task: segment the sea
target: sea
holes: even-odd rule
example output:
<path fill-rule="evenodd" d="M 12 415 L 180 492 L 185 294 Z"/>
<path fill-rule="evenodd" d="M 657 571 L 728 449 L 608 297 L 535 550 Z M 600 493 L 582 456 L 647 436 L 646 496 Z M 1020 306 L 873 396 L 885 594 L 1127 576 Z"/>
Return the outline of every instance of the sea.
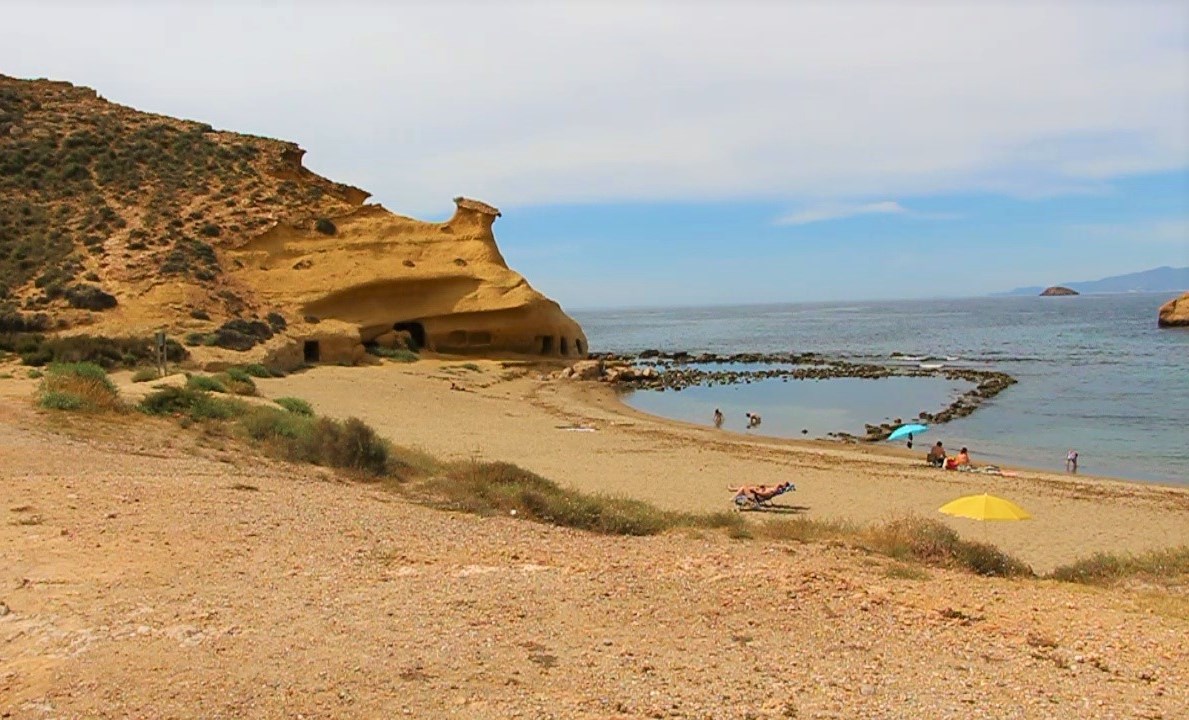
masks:
<path fill-rule="evenodd" d="M 1189 486 L 1189 329 L 1158 329 L 1157 308 L 1177 293 L 1068 296 L 1064 297 L 1015 297 L 592 310 L 571 312 L 586 331 L 591 352 L 637 353 L 649 349 L 727 354 L 740 353 L 813 352 L 842 359 L 904 365 L 923 364 L 999 370 L 1019 381 L 966 417 L 933 427 L 913 438 L 921 453 L 941 439 L 952 454 L 965 445 L 976 464 L 1014 465 L 1063 472 L 1068 450 L 1078 451 L 1080 473 Z M 634 408 L 663 417 L 711 425 L 715 407 L 723 410 L 726 428 L 777 437 L 826 438 L 833 431 L 864 435 L 864 425 L 914 418 L 923 410 L 937 412 L 972 385 L 939 377 L 892 377 L 880 379 L 841 378 L 822 380 L 766 379 L 744 384 L 688 387 L 680 391 L 636 390 L 624 398 Z M 746 429 L 745 412 L 759 413 L 764 420 L 758 428 Z"/>

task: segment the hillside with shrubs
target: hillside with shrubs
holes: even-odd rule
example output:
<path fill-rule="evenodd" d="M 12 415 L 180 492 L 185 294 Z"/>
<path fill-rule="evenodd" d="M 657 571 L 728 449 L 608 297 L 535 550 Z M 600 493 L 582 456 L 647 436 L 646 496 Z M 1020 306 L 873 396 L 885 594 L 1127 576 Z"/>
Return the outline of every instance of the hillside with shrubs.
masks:
<path fill-rule="evenodd" d="M 206 124 L 142 112 L 107 101 L 92 90 L 64 82 L 22 80 L 0 75 L 0 333 L 59 330 L 107 324 L 110 318 L 141 311 L 128 305 L 153 305 L 166 326 L 184 321 L 261 320 L 270 312 L 251 289 L 228 276 L 223 251 L 240 246 L 280 223 L 333 234 L 333 217 L 356 209 L 368 195 L 363 191 L 324 179 L 301 166 L 303 150 L 293 143 L 217 130 Z"/>

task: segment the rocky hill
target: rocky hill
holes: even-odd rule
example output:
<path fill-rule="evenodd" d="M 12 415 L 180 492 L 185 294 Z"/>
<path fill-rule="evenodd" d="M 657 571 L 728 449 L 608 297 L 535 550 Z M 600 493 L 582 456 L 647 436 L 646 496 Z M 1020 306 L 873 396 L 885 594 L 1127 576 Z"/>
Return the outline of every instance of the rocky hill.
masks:
<path fill-rule="evenodd" d="M 578 325 L 507 266 L 496 245 L 491 226 L 500 212 L 484 203 L 456 197 L 456 214 L 446 223 L 427 223 L 399 216 L 367 201 L 366 191 L 319 177 L 302 166 L 303 150 L 293 143 L 217 130 L 205 124 L 141 112 L 106 101 L 94 91 L 67 83 L 0 77 L 0 312 L 8 325 L 45 324 L 62 331 L 106 335 L 145 334 L 161 328 L 194 346 L 200 359 L 217 361 L 245 353 L 281 364 L 357 361 L 367 343 L 405 343 L 438 351 L 485 354 L 509 352 L 569 356 L 585 355 L 587 342 Z"/>
<path fill-rule="evenodd" d="M 1163 266 L 1148 270 L 1103 278 L 1097 280 L 1064 282 L 1059 285 L 1076 291 L 1081 294 L 1132 293 L 1180 291 L 1189 286 L 1189 267 L 1175 267 Z M 1043 291 L 1042 286 L 1028 286 L 993 295 L 1035 296 Z"/>

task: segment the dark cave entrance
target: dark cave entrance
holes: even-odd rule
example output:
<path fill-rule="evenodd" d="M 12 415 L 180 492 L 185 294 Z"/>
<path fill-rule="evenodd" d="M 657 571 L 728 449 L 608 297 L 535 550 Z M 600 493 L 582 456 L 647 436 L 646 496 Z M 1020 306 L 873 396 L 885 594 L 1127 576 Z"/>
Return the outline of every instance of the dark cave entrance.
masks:
<path fill-rule="evenodd" d="M 412 340 L 413 347 L 411 349 L 415 351 L 426 347 L 426 336 L 424 326 L 419 322 L 399 322 L 394 324 L 393 329 L 398 332 L 404 331 L 409 333 Z"/>

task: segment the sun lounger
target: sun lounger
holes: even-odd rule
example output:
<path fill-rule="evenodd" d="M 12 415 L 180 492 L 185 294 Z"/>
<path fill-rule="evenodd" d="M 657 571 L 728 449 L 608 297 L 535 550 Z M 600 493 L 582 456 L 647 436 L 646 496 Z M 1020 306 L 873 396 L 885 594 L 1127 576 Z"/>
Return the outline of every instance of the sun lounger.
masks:
<path fill-rule="evenodd" d="M 737 510 L 757 510 L 772 506 L 771 501 L 782 494 L 796 490 L 795 485 L 788 481 L 777 486 L 767 493 L 739 491 L 733 498 L 733 502 Z"/>

